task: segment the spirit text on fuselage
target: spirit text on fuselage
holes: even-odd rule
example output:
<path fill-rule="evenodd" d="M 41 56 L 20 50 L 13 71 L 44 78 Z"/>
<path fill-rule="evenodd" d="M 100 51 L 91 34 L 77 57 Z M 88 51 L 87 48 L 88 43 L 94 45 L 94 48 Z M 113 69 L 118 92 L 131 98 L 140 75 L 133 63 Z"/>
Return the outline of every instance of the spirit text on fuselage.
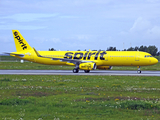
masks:
<path fill-rule="evenodd" d="M 86 52 L 69 52 L 65 53 L 65 57 L 63 58 L 73 59 L 77 59 L 90 60 L 92 55 L 93 57 L 94 55 L 94 60 L 98 60 L 98 56 L 100 59 L 101 60 L 105 60 L 105 59 L 104 55 L 108 54 L 104 51 L 92 52 L 94 51 L 90 52 L 88 51 Z"/>

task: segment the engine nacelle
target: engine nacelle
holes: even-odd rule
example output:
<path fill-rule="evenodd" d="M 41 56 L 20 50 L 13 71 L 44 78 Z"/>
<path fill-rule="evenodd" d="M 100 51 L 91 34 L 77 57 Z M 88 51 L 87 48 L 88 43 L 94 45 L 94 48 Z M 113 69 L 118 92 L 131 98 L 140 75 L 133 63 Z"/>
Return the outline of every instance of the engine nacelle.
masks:
<path fill-rule="evenodd" d="M 112 66 L 97 66 L 97 69 L 108 70 L 112 69 Z"/>
<path fill-rule="evenodd" d="M 96 69 L 96 64 L 94 63 L 82 63 L 79 65 L 79 69 L 86 70 L 92 70 Z"/>

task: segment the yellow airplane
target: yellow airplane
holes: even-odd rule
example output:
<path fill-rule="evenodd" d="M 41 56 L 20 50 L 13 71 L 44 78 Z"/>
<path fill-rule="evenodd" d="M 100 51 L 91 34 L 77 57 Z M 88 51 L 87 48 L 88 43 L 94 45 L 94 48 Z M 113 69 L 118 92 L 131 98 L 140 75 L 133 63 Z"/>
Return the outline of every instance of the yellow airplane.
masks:
<path fill-rule="evenodd" d="M 101 69 L 105 70 L 107 69 L 111 69 L 113 65 L 114 66 L 137 66 L 138 70 L 137 69 L 137 73 L 141 73 L 140 66 L 144 66 L 153 65 L 159 62 L 158 61 L 157 59 L 151 56 L 151 54 L 145 52 L 135 51 L 100 51 L 102 50 L 96 51 L 48 51 L 36 51 L 35 48 L 30 47 L 30 46 L 20 33 L 18 30 L 12 30 L 16 48 L 17 52 L 5 53 L 18 58 L 21 59 L 37 63 L 51 65 L 68 65 L 75 66 L 74 70 L 73 68 L 73 73 L 78 73 L 79 69 L 84 70 L 85 74 L 90 72 L 90 70 Z"/>

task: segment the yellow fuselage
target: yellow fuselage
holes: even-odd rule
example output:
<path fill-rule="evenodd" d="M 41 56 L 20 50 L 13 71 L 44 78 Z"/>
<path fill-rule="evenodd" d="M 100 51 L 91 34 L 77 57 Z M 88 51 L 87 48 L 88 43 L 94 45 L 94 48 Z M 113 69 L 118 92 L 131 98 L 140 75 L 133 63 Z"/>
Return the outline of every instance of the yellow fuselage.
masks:
<path fill-rule="evenodd" d="M 150 55 L 149 53 L 137 51 L 90 51 L 36 51 L 34 47 L 33 49 L 24 38 L 18 30 L 12 30 L 14 40 L 17 52 L 6 53 L 8 54 L 15 57 L 33 62 L 50 65 L 71 65 L 76 67 L 73 70 L 74 73 L 78 73 L 79 69 L 80 69 L 84 70 L 87 74 L 90 70 L 95 70 L 96 68 L 101 69 L 111 69 L 113 65 L 114 66 L 137 66 L 138 68 L 138 73 L 141 73 L 140 68 L 140 66 L 155 65 L 158 61 L 158 60 Z"/>
<path fill-rule="evenodd" d="M 97 66 L 144 66 L 153 65 L 157 63 L 158 61 L 156 58 L 152 57 L 149 53 L 137 51 L 105 51 L 107 53 L 103 53 L 104 51 L 38 51 L 38 53 L 44 57 L 39 57 L 33 52 L 35 51 L 27 51 L 24 53 L 24 57 L 20 57 L 16 56 L 15 57 L 26 60 L 38 63 L 50 65 L 74 65 L 73 63 L 63 62 L 59 60 L 53 60 L 50 58 L 61 58 L 74 59 L 88 61 L 95 62 Z"/>

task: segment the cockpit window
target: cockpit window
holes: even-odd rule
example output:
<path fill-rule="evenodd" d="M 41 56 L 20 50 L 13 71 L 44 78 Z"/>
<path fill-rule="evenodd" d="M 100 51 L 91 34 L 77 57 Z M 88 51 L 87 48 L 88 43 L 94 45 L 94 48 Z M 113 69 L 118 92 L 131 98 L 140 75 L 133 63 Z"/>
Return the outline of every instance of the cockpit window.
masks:
<path fill-rule="evenodd" d="M 150 57 L 154 57 L 150 55 L 145 55 L 145 58 Z"/>

